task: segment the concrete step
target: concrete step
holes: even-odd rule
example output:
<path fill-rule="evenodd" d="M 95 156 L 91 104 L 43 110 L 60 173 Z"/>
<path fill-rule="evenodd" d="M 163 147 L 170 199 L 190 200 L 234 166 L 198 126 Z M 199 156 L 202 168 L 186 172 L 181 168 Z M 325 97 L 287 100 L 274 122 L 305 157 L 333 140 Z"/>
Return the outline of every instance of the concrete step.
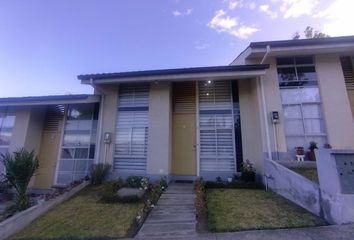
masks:
<path fill-rule="evenodd" d="M 195 223 L 172 223 L 158 224 L 154 224 L 144 223 L 144 224 L 139 232 L 137 236 L 137 238 L 146 239 L 154 237 L 163 238 L 185 237 L 197 236 L 195 229 Z"/>
<path fill-rule="evenodd" d="M 191 213 L 195 214 L 196 212 L 196 211 L 194 207 L 195 206 L 191 206 L 188 208 L 181 209 L 177 207 L 174 208 L 170 207 L 166 207 L 158 209 L 155 210 L 150 213 L 152 214 L 168 214 L 172 215 L 177 214 L 182 214 L 187 213 L 185 214 Z"/>
<path fill-rule="evenodd" d="M 192 199 L 190 200 L 181 201 L 177 200 L 173 201 L 174 200 L 161 200 L 158 202 L 158 206 L 173 206 L 171 207 L 176 206 L 193 206 L 195 205 L 195 201 Z"/>
<path fill-rule="evenodd" d="M 160 199 L 169 200 L 194 200 L 195 198 L 195 194 L 181 194 L 183 193 L 177 194 L 172 194 L 166 193 L 161 195 Z"/>
<path fill-rule="evenodd" d="M 160 214 L 152 213 L 149 217 L 145 222 L 146 223 L 162 223 L 173 222 L 188 223 L 186 222 L 192 223 L 196 221 L 196 214 L 192 212 L 193 213 L 188 213 L 170 214 Z"/>

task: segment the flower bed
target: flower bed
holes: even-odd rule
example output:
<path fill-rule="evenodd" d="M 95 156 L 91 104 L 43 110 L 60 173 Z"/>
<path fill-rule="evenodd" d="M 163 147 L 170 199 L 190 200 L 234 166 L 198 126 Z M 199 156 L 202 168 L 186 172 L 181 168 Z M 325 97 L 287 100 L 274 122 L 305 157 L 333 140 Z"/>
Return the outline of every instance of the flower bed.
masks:
<path fill-rule="evenodd" d="M 66 191 L 61 193 L 60 195 L 55 195 L 57 196 L 47 200 L 44 199 L 40 201 L 35 205 L 23 211 L 17 213 L 0 223 L 0 229 L 2 229 L 2 234 L 0 237 L 0 239 L 5 239 L 13 234 L 29 225 L 32 221 L 48 211 L 49 210 L 66 200 L 72 196 L 90 183 L 86 182 L 82 182 L 81 184 L 74 186 L 68 187 Z"/>
<path fill-rule="evenodd" d="M 200 178 L 195 181 L 195 189 L 196 197 L 195 204 L 197 215 L 197 231 L 200 233 L 204 233 L 208 231 L 207 218 L 207 211 L 205 197 L 205 184 L 201 178 Z"/>
<path fill-rule="evenodd" d="M 133 237 L 136 234 L 143 224 L 148 215 L 157 202 L 160 197 L 162 193 L 167 187 L 167 183 L 165 178 L 161 178 L 158 182 L 150 183 L 148 178 L 140 176 L 129 176 L 125 181 L 120 178 L 114 181 L 109 181 L 104 183 L 104 192 L 102 196 L 101 201 L 105 203 L 129 203 L 142 201 L 143 207 L 139 210 L 128 232 L 127 236 Z M 122 198 L 117 195 L 117 191 L 124 187 L 137 188 L 146 192 L 141 199 L 135 196 Z"/>

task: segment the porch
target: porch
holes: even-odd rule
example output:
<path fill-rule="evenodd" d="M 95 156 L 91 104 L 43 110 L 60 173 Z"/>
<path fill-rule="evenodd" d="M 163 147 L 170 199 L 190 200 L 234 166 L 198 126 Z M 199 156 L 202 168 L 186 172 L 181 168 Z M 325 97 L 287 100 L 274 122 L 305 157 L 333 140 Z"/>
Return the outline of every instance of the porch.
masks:
<path fill-rule="evenodd" d="M 30 186 L 34 189 L 48 189 L 55 185 L 65 185 L 77 179 L 87 175 L 90 167 L 95 159 L 95 150 L 97 118 L 94 114 L 94 110 L 96 105 L 96 115 L 98 115 L 98 103 L 101 97 L 92 95 L 66 95 L 62 96 L 31 97 L 15 98 L 6 98 L 0 99 L 0 115 L 1 119 L 0 134 L 2 144 L 0 149 L 3 153 L 7 152 L 11 153 L 22 147 L 28 150 L 35 150 L 39 160 L 39 168 L 31 181 Z M 2 169 L 3 174 L 6 169 Z"/>
<path fill-rule="evenodd" d="M 92 85 L 98 93 L 102 95 L 102 131 L 112 142 L 100 142 L 99 160 L 112 164 L 113 168 L 112 177 L 135 175 L 144 175 L 154 179 L 165 175 L 171 179 L 194 179 L 199 176 L 212 180 L 218 177 L 231 177 L 240 170 L 243 159 L 249 159 L 253 161 L 257 170 L 262 173 L 262 160 L 267 150 L 264 141 L 264 119 L 269 117 L 264 116 L 264 102 L 261 89 L 261 76 L 265 74 L 266 65 L 248 65 L 244 66 L 229 66 L 205 68 L 178 69 L 106 74 L 82 75 L 78 77 L 83 83 Z"/>

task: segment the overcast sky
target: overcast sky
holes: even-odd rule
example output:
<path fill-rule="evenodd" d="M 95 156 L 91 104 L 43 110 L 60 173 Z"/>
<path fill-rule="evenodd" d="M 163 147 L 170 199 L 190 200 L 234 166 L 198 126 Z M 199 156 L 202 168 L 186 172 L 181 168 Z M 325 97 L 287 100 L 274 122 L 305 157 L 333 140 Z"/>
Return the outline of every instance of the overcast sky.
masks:
<path fill-rule="evenodd" d="M 92 89 L 87 86 L 81 86 L 76 76 L 80 74 L 188 67 L 227 65 L 252 41 L 258 41 L 290 39 L 295 31 L 302 32 L 308 24 L 332 36 L 354 35 L 354 27 L 353 0 L 226 0 L 72 0 L 0 0 L 0 97 L 65 94 L 92 93 Z"/>

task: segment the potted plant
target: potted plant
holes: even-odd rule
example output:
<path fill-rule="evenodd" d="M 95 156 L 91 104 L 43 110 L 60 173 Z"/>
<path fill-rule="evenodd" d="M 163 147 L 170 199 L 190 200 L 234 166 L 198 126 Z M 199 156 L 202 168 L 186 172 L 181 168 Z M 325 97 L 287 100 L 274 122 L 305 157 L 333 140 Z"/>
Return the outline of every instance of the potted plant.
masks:
<path fill-rule="evenodd" d="M 325 143 L 323 147 L 326 149 L 331 149 L 332 147 L 330 144 L 326 143 L 326 145 Z"/>
<path fill-rule="evenodd" d="M 255 170 L 252 163 L 247 159 L 242 165 L 242 170 L 241 179 L 246 182 L 254 182 L 255 180 Z"/>
<path fill-rule="evenodd" d="M 295 146 L 296 154 L 296 155 L 300 155 L 301 156 L 305 155 L 304 147 L 300 146 L 296 147 Z"/>
<path fill-rule="evenodd" d="M 311 141 L 308 149 L 311 150 L 308 153 L 308 157 L 310 161 L 316 161 L 316 158 L 314 150 L 317 149 L 318 149 L 317 144 L 316 142 L 312 141 Z"/>

